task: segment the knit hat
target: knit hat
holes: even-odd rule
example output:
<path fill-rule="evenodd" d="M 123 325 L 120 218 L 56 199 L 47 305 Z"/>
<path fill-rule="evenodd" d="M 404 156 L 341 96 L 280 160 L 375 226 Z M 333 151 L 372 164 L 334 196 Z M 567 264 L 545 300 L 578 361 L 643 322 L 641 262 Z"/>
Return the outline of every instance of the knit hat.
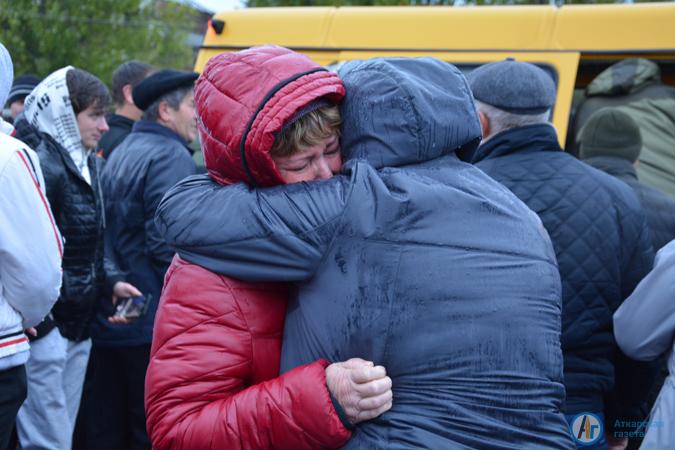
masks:
<path fill-rule="evenodd" d="M 13 64 L 9 53 L 2 43 L 0 43 L 0 110 L 4 107 L 11 86 L 13 75 Z"/>
<path fill-rule="evenodd" d="M 477 68 L 470 73 L 467 78 L 475 99 L 481 102 L 511 113 L 525 115 L 540 114 L 552 108 L 556 98 L 556 88 L 553 78 L 542 69 L 532 64 L 513 60 L 509 58 L 503 61 L 488 63 Z"/>
<path fill-rule="evenodd" d="M 140 109 L 144 111 L 154 102 L 165 94 L 183 87 L 192 86 L 199 75 L 193 72 L 188 72 L 166 69 L 157 72 L 149 76 L 139 83 L 132 91 L 132 95 L 135 105 Z"/>
<path fill-rule="evenodd" d="M 581 159 L 585 159 L 598 156 L 613 156 L 635 162 L 639 156 L 642 145 L 640 129 L 633 119 L 627 114 L 617 109 L 611 108 L 605 108 L 593 113 L 582 129 L 580 135 L 580 149 L 579 154 Z"/>
<path fill-rule="evenodd" d="M 28 96 L 31 92 L 42 80 L 40 77 L 33 75 L 23 75 L 15 78 L 8 96 L 7 103 L 10 104 L 18 100 L 23 99 Z"/>

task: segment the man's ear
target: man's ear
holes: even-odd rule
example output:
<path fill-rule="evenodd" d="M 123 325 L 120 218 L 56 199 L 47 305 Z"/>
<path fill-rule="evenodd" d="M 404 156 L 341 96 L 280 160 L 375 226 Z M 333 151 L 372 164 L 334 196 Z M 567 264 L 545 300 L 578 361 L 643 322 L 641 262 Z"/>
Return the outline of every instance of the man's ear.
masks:
<path fill-rule="evenodd" d="M 168 123 L 172 120 L 172 115 L 170 113 L 170 109 L 172 109 L 168 102 L 166 101 L 162 101 L 159 103 L 158 112 L 158 119 L 164 123 Z"/>
<path fill-rule="evenodd" d="M 481 111 L 479 111 L 478 114 L 482 132 L 482 137 L 484 141 L 490 134 L 490 125 L 488 117 Z"/>
<path fill-rule="evenodd" d="M 131 84 L 127 84 L 122 87 L 122 91 L 125 101 L 130 104 L 135 105 L 134 101 L 133 100 L 132 91 L 133 89 Z"/>

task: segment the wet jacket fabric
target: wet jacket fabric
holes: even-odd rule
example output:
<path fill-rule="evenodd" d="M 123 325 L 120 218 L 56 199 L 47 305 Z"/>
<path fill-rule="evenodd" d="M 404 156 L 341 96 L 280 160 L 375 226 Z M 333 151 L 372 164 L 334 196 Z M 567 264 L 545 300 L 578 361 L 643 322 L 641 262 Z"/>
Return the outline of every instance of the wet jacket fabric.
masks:
<path fill-rule="evenodd" d="M 614 328 L 617 341 L 625 353 L 633 358 L 647 361 L 656 359 L 668 351 L 668 375 L 650 415 L 645 437 L 640 448 L 646 450 L 670 449 L 675 447 L 675 431 L 673 427 L 675 411 L 675 343 L 673 339 L 675 331 L 675 278 L 675 240 L 658 252 L 653 269 L 640 283 L 632 294 L 614 314 Z"/>
<path fill-rule="evenodd" d="M 284 320 L 288 291 L 284 283 L 248 283 L 222 276 L 197 265 L 189 263 L 176 256 L 168 271 L 161 306 L 157 314 L 157 324 L 151 360 L 146 379 L 146 404 L 148 428 L 155 449 L 278 449 L 297 450 L 341 447 L 350 435 L 335 411 L 326 385 L 325 369 L 328 364 L 325 360 L 314 361 L 279 377 L 279 364 Z"/>
<path fill-rule="evenodd" d="M 100 154 L 107 160 L 115 148 L 131 133 L 134 121 L 124 116 L 112 113 L 105 116 L 110 130 L 104 133 L 99 142 L 98 147 Z"/>
<path fill-rule="evenodd" d="M 375 420 L 359 424 L 345 449 L 459 448 L 574 448 L 560 407 L 564 397 L 560 343 L 560 281 L 551 244 L 537 217 L 509 192 L 474 167 L 459 160 L 454 152 L 474 149 L 480 138 L 480 128 L 467 82 L 455 66 L 430 58 L 416 59 L 380 59 L 347 63 L 340 72 L 348 92 L 342 107 L 342 147 L 347 162 L 345 175 L 324 181 L 253 190 L 242 184 L 223 187 L 204 177 L 189 177 L 169 192 L 158 209 L 157 225 L 182 257 L 217 272 L 244 279 L 295 281 L 297 293 L 288 306 L 281 363 L 284 373 L 319 358 L 337 361 L 359 356 L 385 366 L 393 381 L 393 408 Z M 212 214 L 217 207 L 228 214 Z"/>
<path fill-rule="evenodd" d="M 146 384 L 147 427 L 155 449 L 278 449 L 297 450 L 341 447 L 351 435 L 336 410 L 326 385 L 325 369 L 329 362 L 317 358 L 279 377 L 281 343 L 289 287 L 283 283 L 251 283 L 220 275 L 176 256 L 168 270 L 158 311 Z M 224 183 L 249 180 L 241 159 L 240 142 L 247 139 L 247 125 L 261 104 L 260 113 L 251 128 L 268 130 L 248 142 L 245 155 L 251 174 L 268 177 L 267 182 L 279 184 L 281 179 L 268 153 L 273 141 L 269 139 L 297 109 L 318 98 L 327 96 L 338 102 L 345 93 L 338 76 L 322 70 L 308 58 L 281 48 L 269 46 L 248 51 L 221 55 L 210 60 L 196 85 L 195 97 L 200 119 L 198 124 L 208 169 L 212 176 Z M 205 213 L 234 213 L 218 206 L 216 210 L 204 209 Z M 221 71 L 232 69 L 239 77 L 222 76 Z M 246 82 L 252 79 L 265 81 L 253 86 Z M 279 96 L 267 95 L 277 88 Z"/>
<path fill-rule="evenodd" d="M 115 312 L 108 298 L 100 299 L 91 333 L 95 344 L 110 347 L 125 347 L 151 343 L 154 319 L 165 273 L 174 254 L 158 234 L 154 222 L 155 210 L 163 195 L 180 180 L 197 172 L 186 143 L 181 137 L 168 128 L 154 122 L 140 121 L 135 124 L 133 131 L 117 148 L 107 161 L 101 176 L 101 185 L 103 192 L 107 220 L 106 235 L 107 254 L 126 275 L 126 281 L 137 287 L 146 296 L 147 310 L 142 317 L 126 325 L 112 324 L 106 319 Z"/>
<path fill-rule="evenodd" d="M 675 238 L 675 200 L 660 191 L 642 184 L 638 179 L 636 170 L 632 163 L 625 159 L 607 156 L 586 159 L 584 162 L 617 178 L 629 185 L 638 196 L 648 222 L 654 250 L 657 251 Z"/>
<path fill-rule="evenodd" d="M 572 129 L 574 134 L 578 138 L 581 129 L 593 112 L 605 107 L 615 107 L 631 116 L 640 128 L 643 141 L 643 146 L 639 159 L 640 163 L 636 170 L 641 182 L 668 194 L 675 198 L 675 117 L 675 88 L 662 83 L 658 64 L 644 59 L 627 59 L 615 64 L 599 74 L 588 86 L 585 93 L 586 99 L 578 108 Z"/>
<path fill-rule="evenodd" d="M 62 265 L 63 277 L 60 296 L 52 310 L 54 322 L 63 336 L 70 340 L 79 341 L 89 338 L 89 329 L 99 297 L 111 298 L 113 284 L 124 279 L 114 266 L 104 260 L 104 235 L 105 217 L 99 178 L 103 160 L 90 153 L 87 159 L 92 184 L 87 183 L 66 150 L 48 134 L 38 131 L 22 118 L 16 123 L 17 138 L 34 148 L 39 157 L 44 177 L 47 196 L 57 225 L 65 241 Z M 40 336 L 45 336 L 49 329 L 48 319 L 38 330 Z"/>
<path fill-rule="evenodd" d="M 566 414 L 588 411 L 605 412 L 608 417 L 624 417 L 639 415 L 639 407 L 631 402 L 637 397 L 630 394 L 640 391 L 639 383 L 631 377 L 634 367 L 623 356 L 614 361 L 615 343 L 612 334 L 612 315 L 641 279 L 651 268 L 653 254 L 648 227 L 638 199 L 626 184 L 581 162 L 560 149 L 554 128 L 547 123 L 508 130 L 496 135 L 479 147 L 474 160 L 481 170 L 507 187 L 539 215 L 551 238 L 556 252 L 562 283 L 563 304 L 562 327 L 562 347 L 565 360 Z M 603 398 L 613 392 L 619 405 L 605 405 Z"/>

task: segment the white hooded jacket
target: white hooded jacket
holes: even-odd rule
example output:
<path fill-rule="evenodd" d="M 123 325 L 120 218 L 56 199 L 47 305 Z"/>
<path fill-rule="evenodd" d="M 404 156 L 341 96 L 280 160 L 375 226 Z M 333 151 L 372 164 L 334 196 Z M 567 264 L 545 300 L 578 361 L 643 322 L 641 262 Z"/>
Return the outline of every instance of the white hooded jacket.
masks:
<path fill-rule="evenodd" d="M 48 313 L 60 294 L 61 278 L 62 239 L 53 218 L 43 187 L 44 183 L 37 155 L 24 144 L 11 136 L 14 128 L 0 119 L 0 371 L 22 364 L 27 360 L 29 345 L 24 329 L 38 324 Z M 0 105 L 5 103 L 13 75 L 12 63 L 6 49 L 0 43 Z"/>

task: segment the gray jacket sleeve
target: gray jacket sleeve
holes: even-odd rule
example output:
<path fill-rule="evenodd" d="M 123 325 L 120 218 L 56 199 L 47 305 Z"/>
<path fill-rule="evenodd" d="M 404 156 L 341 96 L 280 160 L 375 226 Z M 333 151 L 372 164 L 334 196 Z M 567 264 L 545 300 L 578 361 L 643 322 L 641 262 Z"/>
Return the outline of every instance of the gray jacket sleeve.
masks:
<path fill-rule="evenodd" d="M 614 331 L 616 340 L 621 349 L 629 356 L 635 359 L 647 361 L 655 359 L 672 346 L 675 327 L 675 241 L 672 241 L 657 254 L 654 268 L 639 284 L 630 297 L 626 299 L 614 315 Z"/>
<path fill-rule="evenodd" d="M 167 193 L 158 207 L 156 218 L 157 229 L 169 245 L 184 259 L 221 274 L 249 281 L 296 281 L 310 278 L 340 226 L 351 184 L 347 177 L 338 176 L 326 181 L 300 183 L 272 188 L 251 189 L 243 184 L 220 186 L 205 176 L 194 176 L 182 181 Z"/>

